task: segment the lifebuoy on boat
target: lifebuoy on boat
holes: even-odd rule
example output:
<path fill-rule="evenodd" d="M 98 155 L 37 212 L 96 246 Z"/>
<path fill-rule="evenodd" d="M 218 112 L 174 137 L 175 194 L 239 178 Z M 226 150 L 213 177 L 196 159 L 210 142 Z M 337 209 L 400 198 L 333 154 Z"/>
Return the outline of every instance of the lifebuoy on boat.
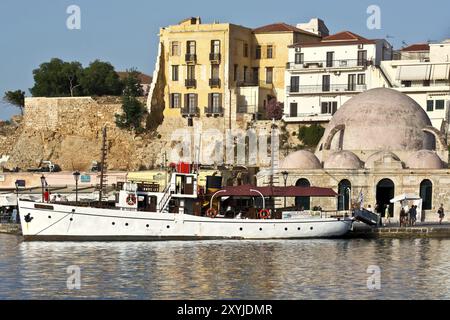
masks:
<path fill-rule="evenodd" d="M 209 217 L 214 218 L 216 217 L 218 213 L 216 209 L 212 208 L 210 208 L 206 211 L 206 215 Z"/>
<path fill-rule="evenodd" d="M 259 212 L 259 218 L 262 219 L 269 219 L 270 217 L 270 210 L 266 209 L 261 209 Z"/>
<path fill-rule="evenodd" d="M 127 204 L 130 206 L 134 206 L 136 203 L 136 196 L 133 194 L 129 194 L 126 199 Z"/>

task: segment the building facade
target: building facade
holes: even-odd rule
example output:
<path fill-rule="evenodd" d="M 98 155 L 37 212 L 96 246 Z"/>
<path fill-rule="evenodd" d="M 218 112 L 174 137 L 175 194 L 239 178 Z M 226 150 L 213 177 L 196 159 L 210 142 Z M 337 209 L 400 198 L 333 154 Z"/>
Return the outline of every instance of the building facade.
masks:
<path fill-rule="evenodd" d="M 392 59 L 392 47 L 386 40 L 370 40 L 348 31 L 344 31 L 336 34 L 324 37 L 320 42 L 312 43 L 298 43 L 289 47 L 289 53 L 285 81 L 287 83 L 284 116 L 285 122 L 325 122 L 329 121 L 338 108 L 355 95 L 372 87 L 380 87 L 384 82 L 377 70 L 382 60 Z"/>
<path fill-rule="evenodd" d="M 403 49 L 400 52 L 400 60 L 382 61 L 380 68 L 385 75 L 387 80 L 386 87 L 390 87 L 406 94 L 412 98 L 426 111 L 432 122 L 433 126 L 440 130 L 447 135 L 450 115 L 450 39 L 441 43 L 417 45 L 413 45 Z"/>
<path fill-rule="evenodd" d="M 286 93 L 284 119 L 287 123 L 301 123 L 328 122 L 336 111 L 353 96 L 366 90 L 381 87 L 393 88 L 406 94 L 415 100 L 428 114 L 434 127 L 440 130 L 447 135 L 450 116 L 450 44 L 448 40 L 441 43 L 411 45 L 395 53 L 388 41 L 376 39 L 369 40 L 347 31 L 323 38 L 319 43 L 308 43 L 296 44 L 290 47 L 288 64 L 285 81 L 288 83 Z"/>
<path fill-rule="evenodd" d="M 188 18 L 181 23 L 160 29 L 160 50 L 156 73 L 162 72 L 163 76 L 153 78 L 163 82 L 159 85 L 164 91 L 164 118 L 185 118 L 190 127 L 200 118 L 221 118 L 214 127 L 232 128 L 238 118 L 263 118 L 267 102 L 274 97 L 283 102 L 285 95 L 284 77 L 289 45 L 300 42 L 320 40 L 320 36 L 283 23 L 269 25 L 254 29 L 227 23 L 202 24 L 200 18 Z M 148 106 L 150 106 L 153 94 L 149 94 Z"/>

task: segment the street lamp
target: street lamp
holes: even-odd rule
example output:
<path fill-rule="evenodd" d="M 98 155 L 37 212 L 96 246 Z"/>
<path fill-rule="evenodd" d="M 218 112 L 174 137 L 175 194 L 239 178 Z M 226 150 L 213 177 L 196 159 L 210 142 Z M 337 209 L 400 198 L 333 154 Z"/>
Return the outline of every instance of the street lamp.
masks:
<path fill-rule="evenodd" d="M 287 180 L 289 173 L 287 171 L 283 171 L 282 173 L 284 181 L 284 187 L 288 186 L 287 185 Z M 284 197 L 284 206 L 286 209 L 286 194 Z"/>
<path fill-rule="evenodd" d="M 42 197 L 42 202 L 44 202 L 44 191 L 46 179 L 44 175 L 43 174 L 40 178 L 41 183 Z"/>
<path fill-rule="evenodd" d="M 73 174 L 75 181 L 75 185 L 76 189 L 75 187 L 76 195 L 76 204 L 78 204 L 78 183 L 80 175 L 80 172 L 79 171 L 75 171 Z"/>

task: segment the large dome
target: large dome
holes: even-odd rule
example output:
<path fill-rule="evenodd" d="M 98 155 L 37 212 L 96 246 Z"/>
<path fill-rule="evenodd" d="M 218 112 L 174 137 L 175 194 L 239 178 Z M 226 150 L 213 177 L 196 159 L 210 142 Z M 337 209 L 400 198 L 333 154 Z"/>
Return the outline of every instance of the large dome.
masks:
<path fill-rule="evenodd" d="M 342 105 L 334 115 L 330 122 L 318 147 L 318 152 L 322 149 L 360 151 L 370 151 L 389 150 L 411 151 L 433 148 L 433 137 L 422 130 L 428 126 L 431 126 L 431 122 L 423 108 L 407 95 L 392 89 L 384 88 L 377 88 L 360 93 Z"/>
<path fill-rule="evenodd" d="M 281 164 L 281 169 L 320 169 L 321 165 L 319 161 L 315 155 L 311 152 L 304 150 L 300 150 L 290 154 L 285 158 Z"/>

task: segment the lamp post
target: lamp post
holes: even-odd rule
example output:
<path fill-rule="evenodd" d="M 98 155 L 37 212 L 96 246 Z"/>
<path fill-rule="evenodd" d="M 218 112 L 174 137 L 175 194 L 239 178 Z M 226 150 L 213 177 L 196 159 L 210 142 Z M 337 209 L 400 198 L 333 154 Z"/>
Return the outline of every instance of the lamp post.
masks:
<path fill-rule="evenodd" d="M 42 197 L 42 202 L 44 202 L 44 191 L 46 179 L 44 175 L 43 174 L 40 178 L 41 183 Z"/>
<path fill-rule="evenodd" d="M 80 172 L 79 171 L 75 171 L 73 174 L 75 182 L 76 199 L 76 204 L 78 204 L 78 183 L 80 175 Z"/>
<path fill-rule="evenodd" d="M 287 185 L 287 181 L 288 175 L 289 173 L 287 171 L 283 171 L 282 173 L 284 181 L 284 187 L 288 186 Z M 286 196 L 284 196 L 284 208 L 286 208 Z"/>

